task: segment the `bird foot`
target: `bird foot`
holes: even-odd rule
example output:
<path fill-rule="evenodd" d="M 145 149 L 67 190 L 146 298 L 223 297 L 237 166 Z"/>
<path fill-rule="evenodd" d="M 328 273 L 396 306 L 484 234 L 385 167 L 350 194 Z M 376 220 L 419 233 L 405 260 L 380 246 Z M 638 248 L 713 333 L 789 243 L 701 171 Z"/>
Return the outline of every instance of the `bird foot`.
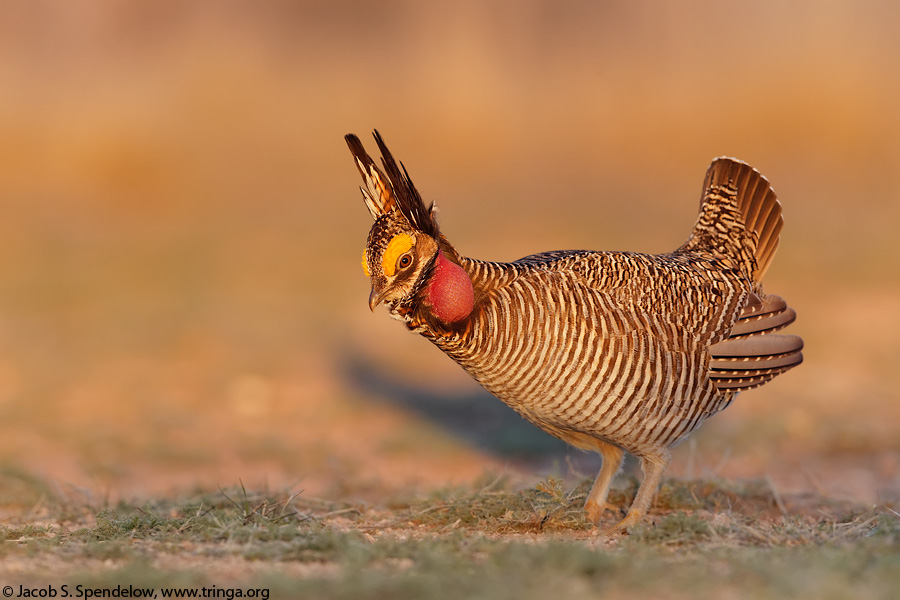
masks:
<path fill-rule="evenodd" d="M 584 506 L 586 513 L 587 520 L 595 524 L 599 524 L 603 514 L 607 511 L 617 512 L 620 514 L 623 509 L 619 506 L 608 502 L 601 503 L 603 504 L 589 503 Z"/>
<path fill-rule="evenodd" d="M 630 529 L 640 521 L 643 515 L 640 511 L 630 509 L 625 518 L 620 521 L 611 527 L 606 528 L 601 531 L 601 535 L 608 537 L 614 537 L 628 534 Z"/>

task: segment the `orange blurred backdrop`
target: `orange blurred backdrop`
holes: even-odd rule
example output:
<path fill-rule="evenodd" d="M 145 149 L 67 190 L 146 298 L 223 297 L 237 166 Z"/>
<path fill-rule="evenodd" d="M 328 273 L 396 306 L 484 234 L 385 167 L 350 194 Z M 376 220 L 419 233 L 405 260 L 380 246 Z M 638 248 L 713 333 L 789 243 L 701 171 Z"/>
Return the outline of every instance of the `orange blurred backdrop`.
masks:
<path fill-rule="evenodd" d="M 900 496 L 900 320 L 900 245 L 895 229 L 900 217 L 900 8 L 894 2 L 455 2 L 185 2 L 142 0 L 78 3 L 27 0 L 3 3 L 0 24 L 0 466 L 106 497 L 129 497 L 232 484 L 294 486 L 330 497 L 377 498 L 386 491 L 468 481 L 488 469 L 542 473 L 570 454 L 540 437 L 519 439 L 517 416 L 480 409 L 489 399 L 449 360 L 379 311 L 370 315 L 359 257 L 371 222 L 357 189 L 360 180 L 341 136 L 379 129 L 426 199 L 439 202 L 444 232 L 464 254 L 505 261 L 538 251 L 568 247 L 666 252 L 681 244 L 694 220 L 703 174 L 712 157 L 731 154 L 756 166 L 769 178 L 783 203 L 786 225 L 766 289 L 786 297 L 801 315 L 794 329 L 807 340 L 806 364 L 761 390 L 750 392 L 710 422 L 676 458 L 673 475 L 766 476 L 789 489 L 813 488 L 868 499 Z"/>

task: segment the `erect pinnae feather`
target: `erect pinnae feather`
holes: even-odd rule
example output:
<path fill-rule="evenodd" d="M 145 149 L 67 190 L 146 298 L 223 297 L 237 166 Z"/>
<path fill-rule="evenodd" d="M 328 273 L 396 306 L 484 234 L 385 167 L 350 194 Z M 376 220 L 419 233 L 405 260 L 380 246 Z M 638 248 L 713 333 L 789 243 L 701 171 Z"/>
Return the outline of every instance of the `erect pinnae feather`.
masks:
<path fill-rule="evenodd" d="M 394 192 L 398 207 L 412 227 L 436 239 L 440 235 L 431 205 L 426 207 L 420 195 L 414 186 L 404 166 L 396 162 L 377 129 L 373 134 L 380 150 L 384 167 Z"/>
<path fill-rule="evenodd" d="M 360 188 L 369 212 L 375 219 L 396 209 L 395 195 L 391 188 L 388 180 L 365 150 L 358 137 L 352 134 L 347 134 L 345 139 L 356 161 L 357 166 L 366 186 Z"/>

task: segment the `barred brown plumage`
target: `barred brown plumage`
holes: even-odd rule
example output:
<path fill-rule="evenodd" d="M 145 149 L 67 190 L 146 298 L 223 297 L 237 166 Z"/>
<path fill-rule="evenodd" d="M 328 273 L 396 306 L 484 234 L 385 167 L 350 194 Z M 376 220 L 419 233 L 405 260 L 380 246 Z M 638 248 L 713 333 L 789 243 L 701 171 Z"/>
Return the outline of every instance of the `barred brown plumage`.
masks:
<path fill-rule="evenodd" d="M 438 346 L 487 389 L 535 425 L 577 447 L 600 452 L 604 462 L 584 505 L 590 519 L 599 523 L 609 488 L 626 450 L 641 459 L 644 478 L 626 517 L 609 530 L 626 531 L 646 514 L 670 459 L 670 448 L 682 441 L 706 419 L 729 405 L 739 391 L 759 386 L 802 362 L 802 340 L 797 336 L 772 333 L 792 323 L 797 316 L 781 297 L 764 294 L 760 281 L 777 250 L 782 223 L 781 207 L 767 180 L 750 166 L 731 158 L 715 158 L 705 176 L 698 219 L 687 242 L 673 253 L 653 255 L 630 252 L 556 251 L 531 255 L 510 263 L 480 261 L 460 255 L 438 229 L 433 205 L 426 207 L 404 168 L 398 166 L 376 130 L 375 137 L 387 175 L 371 159 L 356 136 L 345 136 L 364 181 L 363 197 L 375 221 L 367 240 L 364 264 L 372 282 L 370 308 L 386 302 L 391 315 Z"/>

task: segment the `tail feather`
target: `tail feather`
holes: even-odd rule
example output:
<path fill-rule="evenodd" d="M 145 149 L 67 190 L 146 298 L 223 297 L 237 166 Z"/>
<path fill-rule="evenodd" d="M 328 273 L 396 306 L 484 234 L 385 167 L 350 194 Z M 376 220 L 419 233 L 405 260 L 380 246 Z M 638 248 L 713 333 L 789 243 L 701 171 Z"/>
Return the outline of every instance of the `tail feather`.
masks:
<path fill-rule="evenodd" d="M 740 261 L 753 281 L 759 283 L 771 263 L 777 248 L 783 223 L 780 204 L 767 179 L 754 168 L 736 159 L 721 157 L 712 162 L 705 177 L 699 217 L 689 240 L 681 249 L 686 250 L 710 250 L 730 256 Z"/>
<path fill-rule="evenodd" d="M 716 386 L 720 391 L 724 390 L 743 391 L 759 387 L 771 381 L 778 373 L 763 375 L 748 375 L 744 377 L 714 379 Z"/>
<path fill-rule="evenodd" d="M 764 335 L 759 338 L 775 338 L 767 340 L 767 348 L 742 346 L 752 338 L 732 340 L 738 344 L 718 349 L 722 352 L 729 351 L 732 355 L 713 355 L 710 363 L 709 376 L 719 389 L 749 389 L 763 384 L 778 375 L 800 364 L 803 359 L 801 350 L 803 346 L 802 339 L 794 335 Z M 792 348 L 784 353 L 775 351 L 783 348 Z"/>
<path fill-rule="evenodd" d="M 757 294 L 751 294 L 749 300 L 731 331 L 730 338 L 770 333 L 782 329 L 795 321 L 796 313 L 781 296 L 773 295 L 761 297 Z"/>
<path fill-rule="evenodd" d="M 758 269 L 756 279 L 761 280 L 771 263 L 780 242 L 780 232 L 783 226 L 783 221 L 780 204 L 775 197 L 770 187 L 769 190 L 772 195 L 770 201 L 769 212 L 766 218 L 754 222 L 751 228 L 758 236 L 756 255 Z"/>
<path fill-rule="evenodd" d="M 761 335 L 727 339 L 712 346 L 710 350 L 714 365 L 718 359 L 729 361 L 753 361 L 757 363 L 764 361 L 775 361 L 785 355 L 797 352 L 802 349 L 803 345 L 802 339 L 797 335 L 766 334 Z"/>
<path fill-rule="evenodd" d="M 707 173 L 704 189 L 706 198 L 717 188 L 723 188 L 733 192 L 734 201 L 740 211 L 746 230 L 754 233 L 756 238 L 755 256 L 757 264 L 754 280 L 760 281 L 771 263 L 783 225 L 781 206 L 774 191 L 765 177 L 758 171 L 749 165 L 731 158 L 721 157 L 712 162 Z"/>
<path fill-rule="evenodd" d="M 798 336 L 771 333 L 791 324 L 796 318 L 796 312 L 779 296 L 761 296 L 752 293 L 732 331 L 729 338 L 710 346 L 709 376 L 720 390 L 737 390 L 750 389 L 762 385 L 778 375 L 802 363 L 803 340 Z"/>

